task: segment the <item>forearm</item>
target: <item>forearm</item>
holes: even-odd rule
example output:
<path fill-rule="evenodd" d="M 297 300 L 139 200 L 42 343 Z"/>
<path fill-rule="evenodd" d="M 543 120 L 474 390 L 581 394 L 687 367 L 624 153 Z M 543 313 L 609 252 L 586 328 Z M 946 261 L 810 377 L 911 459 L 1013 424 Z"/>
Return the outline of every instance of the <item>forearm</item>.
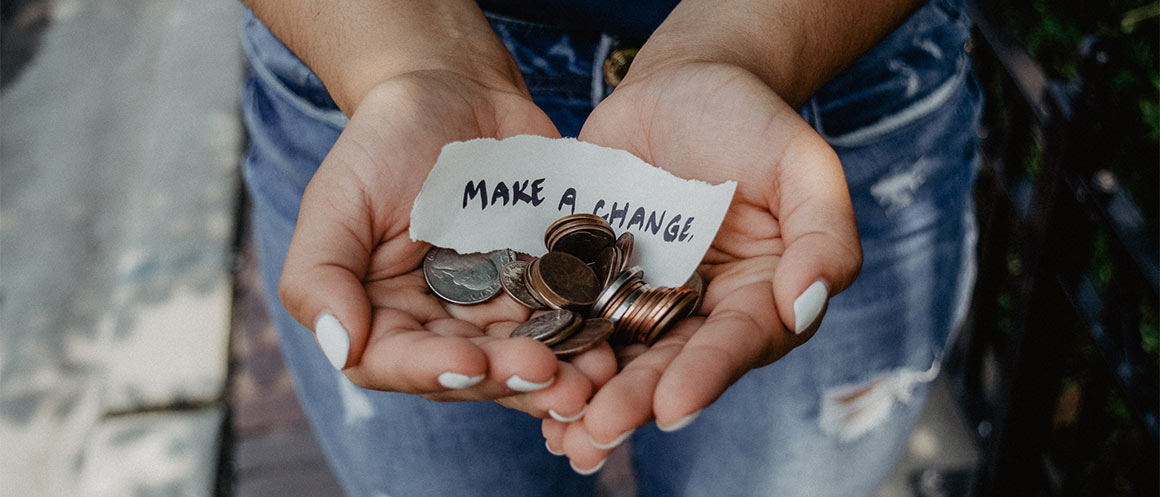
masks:
<path fill-rule="evenodd" d="M 488 87 L 508 91 L 525 91 L 520 72 L 473 0 L 423 0 L 417 1 L 383 0 L 244 0 L 254 13 L 301 59 L 319 76 L 338 105 L 346 114 L 351 115 L 368 91 L 380 82 L 398 75 L 425 70 L 444 70 L 461 74 Z"/>
<path fill-rule="evenodd" d="M 625 82 L 671 64 L 689 62 L 719 62 L 743 67 L 759 77 L 792 106 L 798 106 L 822 85 L 903 22 L 925 0 L 874 0 L 860 1 L 838 0 L 743 0 L 729 1 L 707 0 L 685 0 L 679 4 L 643 47 L 634 62 Z"/>

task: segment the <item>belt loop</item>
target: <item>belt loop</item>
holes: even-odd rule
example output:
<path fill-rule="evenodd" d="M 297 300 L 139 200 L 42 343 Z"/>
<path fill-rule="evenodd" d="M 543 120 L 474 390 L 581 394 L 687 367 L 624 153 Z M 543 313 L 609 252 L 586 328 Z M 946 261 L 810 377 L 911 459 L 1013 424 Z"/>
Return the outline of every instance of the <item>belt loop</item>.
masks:
<path fill-rule="evenodd" d="M 595 50 L 591 75 L 591 105 L 594 107 L 600 103 L 606 95 L 603 71 L 604 64 L 612 50 L 615 41 L 613 37 L 606 33 L 601 33 L 601 38 Z"/>

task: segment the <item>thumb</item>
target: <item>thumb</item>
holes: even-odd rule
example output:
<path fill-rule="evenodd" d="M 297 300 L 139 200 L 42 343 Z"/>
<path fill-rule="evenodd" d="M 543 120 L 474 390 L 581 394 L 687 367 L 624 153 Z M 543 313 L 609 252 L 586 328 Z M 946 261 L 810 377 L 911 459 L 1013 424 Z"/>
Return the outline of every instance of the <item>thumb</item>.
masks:
<path fill-rule="evenodd" d="M 339 370 L 358 363 L 369 335 L 371 308 L 362 280 L 367 272 L 373 245 L 370 213 L 357 194 L 342 194 L 353 187 L 332 181 L 321 169 L 310 182 L 302 198 L 297 224 L 284 265 L 279 287 L 279 293 L 284 306 L 295 319 L 312 330 L 327 359 Z"/>
<path fill-rule="evenodd" d="M 787 150 L 780 166 L 774 203 L 770 207 L 772 212 L 777 213 L 786 248 L 773 280 L 774 294 L 780 318 L 787 329 L 794 331 L 803 341 L 813 335 L 820 324 L 830 298 L 849 286 L 861 270 L 862 252 L 848 190 L 839 159 L 832 149 L 817 134 L 807 133 Z"/>

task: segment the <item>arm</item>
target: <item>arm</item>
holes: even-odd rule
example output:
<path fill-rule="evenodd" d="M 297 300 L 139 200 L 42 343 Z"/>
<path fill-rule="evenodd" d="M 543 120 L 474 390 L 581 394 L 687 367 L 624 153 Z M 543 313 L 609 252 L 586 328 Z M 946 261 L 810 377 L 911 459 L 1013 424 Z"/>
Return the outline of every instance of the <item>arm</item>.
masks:
<path fill-rule="evenodd" d="M 649 349 L 628 363 L 594 395 L 583 421 L 566 425 L 549 419 L 542 424 L 549 446 L 566 451 L 576 468 L 592 468 L 609 453 L 608 443 L 653 419 L 663 429 L 683 426 L 750 370 L 770 364 L 810 338 L 819 325 L 830 297 L 849 286 L 861 268 L 862 253 L 845 179 L 837 154 L 794 110 L 816 90 L 901 22 L 919 2 L 856 2 L 801 0 L 719 2 L 688 0 L 679 5 L 640 50 L 623 82 L 592 114 L 581 133 L 580 139 L 629 151 L 677 175 L 717 183 L 735 179 L 739 185 L 725 221 L 699 268 L 709 283 L 700 315 L 683 321 Z"/>
<path fill-rule="evenodd" d="M 644 76 L 663 67 L 698 62 L 722 63 L 732 65 L 754 74 L 792 107 L 797 108 L 816 90 L 887 35 L 923 4 L 926 0 L 844 1 L 801 1 L 797 0 L 716 2 L 709 0 L 686 0 L 679 4 L 643 47 L 633 63 L 629 77 Z"/>
<path fill-rule="evenodd" d="M 470 0 L 404 1 L 246 0 L 247 4 L 278 38 L 282 41 L 319 76 L 338 105 L 347 115 L 351 115 L 372 87 L 393 77 L 417 71 L 447 71 L 475 80 L 485 87 L 516 93 L 527 93 L 518 69 L 494 33 L 475 2 Z"/>
<path fill-rule="evenodd" d="M 254 11 L 321 79 L 350 120 L 305 189 L 279 287 L 280 298 L 292 316 L 313 331 L 329 361 L 356 384 L 365 388 L 419 394 L 435 400 L 498 400 L 541 417 L 551 409 L 566 413 L 579 412 L 594 388 L 588 378 L 610 376 L 616 365 L 610 349 L 596 352 L 596 359 L 561 364 L 548 348 L 530 339 L 507 340 L 512 329 L 529 316 L 526 309 L 505 296 L 472 307 L 443 303 L 428 291 L 420 266 L 428 245 L 409 240 L 410 208 L 443 145 L 449 142 L 484 137 L 502 138 L 517 134 L 559 135 L 551 122 L 532 102 L 516 66 L 473 1 L 460 0 L 420 1 L 248 0 Z"/>

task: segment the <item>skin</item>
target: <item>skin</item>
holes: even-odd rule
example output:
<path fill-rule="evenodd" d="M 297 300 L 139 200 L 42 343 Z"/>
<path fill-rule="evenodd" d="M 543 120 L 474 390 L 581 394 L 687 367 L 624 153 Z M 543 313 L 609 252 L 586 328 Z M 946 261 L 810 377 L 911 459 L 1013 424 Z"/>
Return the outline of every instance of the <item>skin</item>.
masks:
<path fill-rule="evenodd" d="M 739 183 L 732 206 L 700 269 L 709 283 L 700 315 L 682 322 L 651 348 L 617 356 L 607 345 L 563 363 L 535 340 L 504 338 L 529 312 L 506 296 L 473 307 L 442 302 L 428 291 L 419 268 L 428 245 L 409 241 L 409 209 L 442 146 L 451 141 L 522 134 L 559 136 L 551 122 L 533 103 L 514 64 L 474 3 L 457 0 L 410 2 L 303 0 L 250 0 L 248 5 L 322 80 L 350 122 L 306 189 L 279 290 L 289 313 L 310 328 L 323 311 L 335 315 L 350 335 L 352 345 L 343 371 L 357 386 L 416 394 L 442 401 L 491 399 L 544 419 L 542 431 L 550 447 L 567 455 L 578 469 L 593 468 L 611 451 L 594 446 L 652 421 L 666 427 L 710 404 L 747 371 L 773 362 L 809 338 L 816 327 L 794 334 L 793 302 L 811 283 L 821 280 L 831 296 L 847 287 L 859 272 L 862 253 L 838 156 L 792 109 L 907 17 L 920 2 L 760 1 L 716 2 L 689 0 L 681 3 L 641 49 L 624 81 L 588 118 L 579 139 L 628 151 L 677 175 L 717 183 L 731 179 Z M 445 389 L 435 379 L 443 372 L 486 376 L 479 384 L 460 390 Z M 530 393 L 512 391 L 505 382 L 513 376 L 550 386 Z M 566 423 L 550 418 L 548 410 L 570 417 L 588 406 L 582 419 Z"/>

